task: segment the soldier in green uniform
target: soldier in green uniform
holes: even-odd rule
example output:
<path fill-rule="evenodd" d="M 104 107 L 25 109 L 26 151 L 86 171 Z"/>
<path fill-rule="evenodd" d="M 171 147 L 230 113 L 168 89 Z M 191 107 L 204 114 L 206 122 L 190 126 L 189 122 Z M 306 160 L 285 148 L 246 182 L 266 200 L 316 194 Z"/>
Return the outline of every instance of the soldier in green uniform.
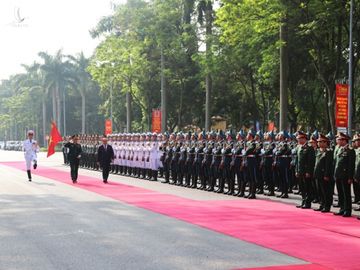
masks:
<path fill-rule="evenodd" d="M 355 197 L 354 199 L 354 203 L 360 203 L 360 136 L 359 134 L 355 134 L 353 138 L 353 147 L 355 151 L 356 156 L 355 165 L 354 181 L 353 185 L 353 189 Z M 360 211 L 360 208 L 358 208 L 354 210 L 356 211 Z"/>
<path fill-rule="evenodd" d="M 316 158 L 314 170 L 314 179 L 317 186 L 317 189 L 319 192 L 320 207 L 314 211 L 320 211 L 324 213 L 329 212 L 332 204 L 333 193 L 332 176 L 333 152 L 329 147 L 330 141 L 325 135 L 319 134 L 317 141 L 318 143 L 318 147 L 316 151 Z"/>
<path fill-rule="evenodd" d="M 355 153 L 356 159 L 355 157 L 355 162 L 354 181 L 354 185 L 353 190 L 354 188 L 355 199 L 354 203 L 358 202 L 357 201 L 357 196 L 359 196 L 359 194 L 356 194 L 359 192 L 360 184 L 360 136 L 359 134 L 355 134 L 353 138 L 353 145 Z M 360 208 L 358 208 L 354 210 L 356 211 L 360 211 Z M 360 217 L 357 218 L 360 219 Z"/>
<path fill-rule="evenodd" d="M 340 215 L 344 217 L 350 217 L 352 209 L 351 194 L 351 186 L 353 179 L 354 175 L 355 163 L 355 152 L 349 145 L 350 136 L 340 132 L 337 136 L 338 149 L 336 150 L 335 159 L 334 177 L 336 181 L 337 185 L 339 200 L 340 211 L 333 214 Z"/>
<path fill-rule="evenodd" d="M 311 181 L 314 168 L 315 160 L 315 153 L 313 148 L 308 145 L 307 140 L 307 136 L 303 131 L 298 131 L 297 136 L 298 146 L 297 144 L 296 150 L 295 173 L 297 178 L 300 185 L 300 189 L 302 197 L 302 204 L 297 206 L 298 208 L 307 209 L 311 208 L 312 196 L 312 192 Z"/>

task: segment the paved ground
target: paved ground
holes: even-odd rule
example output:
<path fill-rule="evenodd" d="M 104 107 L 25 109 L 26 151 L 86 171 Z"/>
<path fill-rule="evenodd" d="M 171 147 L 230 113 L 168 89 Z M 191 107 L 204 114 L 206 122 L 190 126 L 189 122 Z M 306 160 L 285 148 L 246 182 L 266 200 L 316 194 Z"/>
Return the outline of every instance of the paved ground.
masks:
<path fill-rule="evenodd" d="M 26 182 L 26 173 L 0 165 L 0 269 L 62 269 L 221 269 L 282 265 L 304 264 L 305 262 L 274 251 L 190 224 L 132 206 L 83 190 L 42 177 L 36 176 L 32 183 Z M 137 181 L 137 185 L 167 193 L 204 200 L 230 199 L 229 197 L 194 190 L 190 192 L 182 188 L 170 187 L 164 184 Z M 39 166 L 50 166 L 66 170 L 61 164 L 61 156 L 56 155 L 47 160 L 41 153 Z M 22 160 L 22 153 L 0 151 L 0 162 Z M 134 180 L 121 178 L 122 180 L 134 184 Z M 81 174 L 94 174 L 94 172 L 81 171 Z M 117 181 L 115 176 L 111 181 Z"/>
<path fill-rule="evenodd" d="M 326 256 L 325 260 L 312 255 L 322 251 L 322 245 L 316 244 L 325 241 L 331 247 L 346 244 L 352 246 L 346 253 L 352 254 L 359 246 L 356 238 L 359 234 L 356 219 L 348 220 L 311 211 L 295 211 L 295 207 L 255 200 L 256 205 L 248 204 L 249 200 L 218 194 L 120 176 L 111 175 L 110 179 L 114 186 L 103 189 L 100 172 L 80 170 L 79 185 L 71 185 L 69 178 L 69 168 L 62 165 L 61 155 L 57 154 L 47 160 L 42 152 L 39 158 L 40 170 L 34 175 L 32 184 L 28 182 L 25 171 L 21 171 L 23 159 L 22 153 L 0 151 L 0 270 L 5 269 L 235 269 L 283 266 L 293 270 L 296 264 L 302 269 L 326 269 L 285 254 L 291 254 L 313 262 L 321 261 L 338 269 L 347 265 L 347 269 L 354 269 L 353 265 L 358 263 L 351 254 L 344 265 L 341 261 L 346 254 L 340 255 L 337 249 L 331 248 L 334 256 Z M 309 246 L 310 242 L 301 240 L 294 242 L 296 249 L 291 251 L 278 242 L 281 238 L 275 230 L 267 236 L 274 236 L 270 242 L 260 240 L 263 225 L 287 228 L 285 223 L 278 220 L 269 222 L 260 218 L 257 225 L 240 215 L 247 210 L 245 204 L 253 209 L 245 215 L 267 216 L 266 211 L 274 211 L 272 207 L 293 213 L 293 218 L 300 218 L 311 215 L 311 224 L 295 222 L 296 227 L 305 228 L 308 235 L 317 231 L 316 236 L 302 239 L 318 238 L 323 240 L 313 241 L 314 250 L 307 254 L 303 252 L 297 253 L 299 241 Z M 187 210 L 186 215 L 193 217 L 200 206 L 218 205 L 221 212 L 234 209 L 225 216 L 221 215 L 210 224 L 225 225 L 232 220 L 240 226 L 221 227 L 205 226 L 185 218 L 178 218 L 174 213 L 178 210 L 173 209 L 170 215 L 161 215 L 155 204 L 161 206 L 160 197 L 154 197 L 155 194 L 161 194 L 171 200 L 162 202 L 172 203 L 180 212 L 187 208 L 182 204 L 194 201 L 198 206 L 191 211 Z M 280 201 L 287 204 L 299 204 L 299 196 L 291 195 L 289 199 Z M 225 233 L 229 230 L 245 231 L 239 234 Z M 234 215 L 235 205 L 243 210 Z M 328 221 L 320 228 L 325 219 L 336 223 L 327 225 Z M 135 204 L 133 196 L 137 196 L 141 203 Z M 132 200 L 117 199 L 119 194 Z M 287 244 L 290 249 L 292 239 L 288 239 Z M 296 240 L 297 229 L 292 233 Z M 269 197 L 258 197 L 269 201 Z M 92 188 L 95 184 L 101 190 Z M 117 195 L 111 197 L 109 191 Z M 140 197 L 138 191 L 145 192 Z M 84 188 L 80 186 L 84 179 Z M 250 243 L 239 239 L 248 239 Z M 327 229 L 331 230 L 324 234 Z"/>

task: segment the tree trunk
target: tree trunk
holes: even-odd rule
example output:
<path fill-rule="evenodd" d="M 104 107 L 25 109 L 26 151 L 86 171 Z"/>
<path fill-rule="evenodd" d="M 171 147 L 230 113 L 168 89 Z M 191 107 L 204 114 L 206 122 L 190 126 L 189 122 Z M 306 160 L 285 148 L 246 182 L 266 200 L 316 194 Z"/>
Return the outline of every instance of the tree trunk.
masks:
<path fill-rule="evenodd" d="M 59 87 L 57 84 L 56 89 L 56 103 L 57 111 L 56 109 L 57 116 L 56 120 L 57 122 L 57 126 L 60 133 L 61 133 L 61 103 Z"/>
<path fill-rule="evenodd" d="M 85 134 L 86 133 L 85 130 L 86 117 L 85 112 L 86 98 L 84 94 L 85 93 L 81 93 L 82 107 L 82 134 Z"/>
<path fill-rule="evenodd" d="M 63 91 L 63 134 L 65 137 L 67 132 L 66 127 L 66 106 L 65 91 Z"/>
<path fill-rule="evenodd" d="M 166 107 L 167 97 L 166 81 L 165 74 L 165 58 L 163 49 L 161 49 L 161 130 L 163 134 L 167 129 L 167 105 Z"/>
<path fill-rule="evenodd" d="M 57 121 L 57 116 L 56 101 L 56 95 L 55 90 L 53 90 L 52 95 L 52 105 L 53 117 L 52 121 L 56 121 L 55 122 Z"/>
<path fill-rule="evenodd" d="M 213 20 L 212 11 L 212 5 L 211 1 L 207 1 L 206 6 L 205 16 L 206 22 L 206 59 L 208 63 L 211 59 L 211 49 L 212 41 L 211 43 L 212 35 L 212 24 Z M 212 89 L 212 81 L 211 74 L 209 70 L 209 65 L 207 62 L 206 84 L 206 91 L 205 112 L 205 129 L 206 131 L 210 131 L 211 125 L 211 121 L 210 117 L 211 113 L 211 106 L 210 102 Z"/>
<path fill-rule="evenodd" d="M 45 147 L 47 145 L 46 134 L 46 102 L 45 98 L 43 98 L 42 103 L 42 114 L 43 118 L 42 116 L 43 124 L 42 122 L 43 126 L 43 146 Z"/>
<path fill-rule="evenodd" d="M 127 132 L 130 133 L 132 132 L 131 126 L 132 118 L 132 102 L 131 91 L 132 83 L 130 78 L 129 81 L 129 88 L 127 92 L 126 93 L 126 110 L 127 122 L 126 120 L 127 128 Z"/>
<path fill-rule="evenodd" d="M 284 19 L 280 27 L 280 39 L 282 43 L 280 50 L 280 130 L 286 130 L 288 126 L 287 116 L 288 110 L 288 70 L 289 66 L 288 51 L 288 32 L 286 19 Z"/>

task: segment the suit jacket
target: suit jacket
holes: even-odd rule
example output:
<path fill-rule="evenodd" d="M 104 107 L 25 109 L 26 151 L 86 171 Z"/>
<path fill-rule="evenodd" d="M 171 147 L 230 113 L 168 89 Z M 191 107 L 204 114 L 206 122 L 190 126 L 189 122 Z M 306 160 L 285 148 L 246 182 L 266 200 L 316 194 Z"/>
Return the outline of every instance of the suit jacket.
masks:
<path fill-rule="evenodd" d="M 114 153 L 113 149 L 111 145 L 107 145 L 106 150 L 104 146 L 105 145 L 101 145 L 98 149 L 97 156 L 97 162 L 98 162 L 102 165 L 100 166 L 106 165 L 110 165 L 110 164 L 114 158 Z"/>

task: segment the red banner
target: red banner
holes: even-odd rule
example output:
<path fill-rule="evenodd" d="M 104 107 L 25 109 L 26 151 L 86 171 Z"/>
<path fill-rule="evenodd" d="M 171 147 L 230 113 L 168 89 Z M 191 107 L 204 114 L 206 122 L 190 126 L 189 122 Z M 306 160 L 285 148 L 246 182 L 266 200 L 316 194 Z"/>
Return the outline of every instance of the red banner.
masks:
<path fill-rule="evenodd" d="M 105 133 L 104 131 L 105 135 L 113 134 L 112 133 L 112 121 L 109 119 L 108 118 L 105 122 Z"/>
<path fill-rule="evenodd" d="M 335 109 L 336 127 L 339 128 L 347 128 L 348 126 L 348 85 L 346 84 L 336 84 L 336 100 L 335 104 L 336 108 Z"/>
<path fill-rule="evenodd" d="M 153 109 L 152 114 L 152 132 L 162 133 L 161 132 L 161 110 L 157 109 Z"/>

